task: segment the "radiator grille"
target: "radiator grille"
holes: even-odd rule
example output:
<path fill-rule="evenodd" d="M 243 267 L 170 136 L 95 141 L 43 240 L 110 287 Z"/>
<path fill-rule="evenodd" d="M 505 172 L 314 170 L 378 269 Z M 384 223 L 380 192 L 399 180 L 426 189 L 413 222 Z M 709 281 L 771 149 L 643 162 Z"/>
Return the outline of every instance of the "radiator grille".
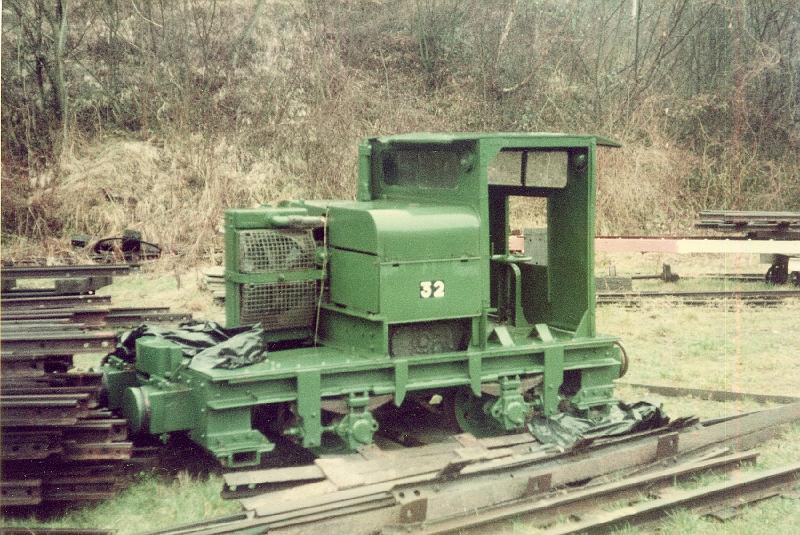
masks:
<path fill-rule="evenodd" d="M 260 322 L 266 330 L 295 327 L 303 327 L 312 325 L 315 313 L 316 289 L 316 281 L 300 281 L 269 284 L 246 284 L 241 286 L 240 293 L 240 324 L 252 324 Z"/>
<path fill-rule="evenodd" d="M 269 273 L 285 271 L 310 269 L 314 267 L 315 242 L 311 230 L 283 230 L 279 231 L 264 229 L 262 230 L 253 230 L 239 231 L 239 271 L 245 273 Z"/>
<path fill-rule="evenodd" d="M 239 320 L 242 325 L 260 323 L 267 330 L 286 328 L 312 326 L 315 314 L 317 284 L 315 280 L 301 280 L 303 281 L 254 284 L 244 284 L 240 286 L 240 301 Z M 239 271 L 243 273 L 275 273 L 299 271 L 315 268 L 315 249 L 316 245 L 310 230 L 283 229 L 279 230 L 260 229 L 239 231 Z"/>

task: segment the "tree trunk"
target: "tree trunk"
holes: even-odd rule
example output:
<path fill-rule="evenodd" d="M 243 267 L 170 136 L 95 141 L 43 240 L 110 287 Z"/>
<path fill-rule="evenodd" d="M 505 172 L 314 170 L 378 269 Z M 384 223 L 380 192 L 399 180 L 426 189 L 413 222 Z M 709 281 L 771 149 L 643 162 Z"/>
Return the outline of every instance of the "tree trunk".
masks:
<path fill-rule="evenodd" d="M 68 0 L 56 0 L 55 10 L 56 20 L 58 24 L 56 37 L 54 45 L 54 65 L 55 73 L 54 80 L 57 107 L 56 114 L 62 136 L 62 147 L 66 143 L 68 124 L 67 126 L 68 116 L 67 110 L 68 102 L 64 71 L 64 54 L 68 28 Z"/>

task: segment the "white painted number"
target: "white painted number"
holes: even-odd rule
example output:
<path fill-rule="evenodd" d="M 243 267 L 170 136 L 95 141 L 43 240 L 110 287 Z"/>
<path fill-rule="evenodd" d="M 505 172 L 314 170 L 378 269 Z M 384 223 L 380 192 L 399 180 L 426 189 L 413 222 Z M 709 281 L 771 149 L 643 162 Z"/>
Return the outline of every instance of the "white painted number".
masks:
<path fill-rule="evenodd" d="M 436 281 L 424 281 L 420 282 L 420 297 L 424 299 L 431 298 L 440 298 L 445 296 L 445 286 L 444 281 L 438 280 Z"/>
<path fill-rule="evenodd" d="M 430 298 L 432 295 L 432 285 L 431 281 L 422 281 L 420 284 L 420 298 Z"/>
<path fill-rule="evenodd" d="M 444 297 L 445 291 L 444 281 L 433 281 L 433 297 L 436 298 Z"/>

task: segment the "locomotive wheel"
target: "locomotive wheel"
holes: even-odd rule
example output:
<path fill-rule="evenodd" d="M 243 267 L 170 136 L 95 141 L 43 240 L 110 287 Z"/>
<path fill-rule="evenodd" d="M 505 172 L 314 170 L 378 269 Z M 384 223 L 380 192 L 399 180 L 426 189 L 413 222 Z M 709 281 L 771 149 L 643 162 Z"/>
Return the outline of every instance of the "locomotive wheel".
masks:
<path fill-rule="evenodd" d="M 444 399 L 445 406 L 444 411 L 450 420 L 451 426 L 454 430 L 471 434 L 477 438 L 481 438 L 506 434 L 506 432 L 500 423 L 485 411 L 484 407 L 494 401 L 497 397 L 486 394 L 476 398 L 469 388 L 457 388 L 447 394 Z"/>

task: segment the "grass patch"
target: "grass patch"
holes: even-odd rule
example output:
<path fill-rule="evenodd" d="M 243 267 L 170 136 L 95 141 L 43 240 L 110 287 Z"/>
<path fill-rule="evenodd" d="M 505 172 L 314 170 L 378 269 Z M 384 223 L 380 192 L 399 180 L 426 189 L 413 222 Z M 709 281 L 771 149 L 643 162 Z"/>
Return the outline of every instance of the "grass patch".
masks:
<path fill-rule="evenodd" d="M 116 278 L 113 284 L 97 291 L 98 295 L 112 295 L 113 307 L 169 307 L 175 312 L 191 312 L 196 318 L 224 322 L 224 307 L 213 303 L 212 293 L 203 290 L 203 267 L 184 269 L 176 268 L 171 272 L 155 271 L 159 265 L 145 265 L 141 272 Z"/>
<path fill-rule="evenodd" d="M 598 329 L 621 335 L 631 358 L 631 367 L 624 381 L 764 393 L 795 395 L 800 391 L 800 363 L 796 362 L 800 351 L 800 337 L 795 329 L 799 310 L 798 303 L 787 302 L 776 307 L 694 307 L 648 303 L 638 309 L 610 306 L 598 310 Z M 765 534 L 795 532 L 800 521 L 800 501 L 778 498 L 744 508 L 740 515 L 724 523 L 699 517 L 688 511 L 676 511 L 667 519 L 652 526 L 624 528 L 614 532 L 621 534 L 645 533 L 696 534 Z M 630 387 L 619 387 L 617 393 L 624 400 L 646 399 L 662 404 L 667 413 L 674 417 L 692 414 L 704 419 L 766 408 L 774 405 L 757 403 L 751 400 L 722 403 L 690 397 L 666 397 Z M 781 437 L 769 441 L 758 447 L 760 454 L 755 465 L 744 465 L 743 471 L 763 470 L 777 467 L 800 460 L 800 423 L 787 428 Z M 726 476 L 703 475 L 684 484 L 685 489 L 725 480 Z"/>
<path fill-rule="evenodd" d="M 800 352 L 800 337 L 797 333 L 797 318 L 800 313 L 800 303 L 786 302 L 774 307 L 759 307 L 743 305 L 732 307 L 721 306 L 695 307 L 664 303 L 645 302 L 638 308 L 605 306 L 598 310 L 598 331 L 620 335 L 632 361 L 625 381 L 637 383 L 671 384 L 678 386 L 762 393 L 793 395 L 800 391 L 800 362 L 796 357 Z"/>
<path fill-rule="evenodd" d="M 236 502 L 222 500 L 219 496 L 222 485 L 222 478 L 214 475 L 201 478 L 192 477 L 186 472 L 179 472 L 176 477 L 163 477 L 150 473 L 139 474 L 135 483 L 114 499 L 97 504 L 69 510 L 56 519 L 47 518 L 57 511 L 43 511 L 38 517 L 2 518 L 2 525 L 9 527 L 21 526 L 32 527 L 89 528 L 114 529 L 118 535 L 135 534 L 198 520 L 237 512 L 239 508 Z"/>

